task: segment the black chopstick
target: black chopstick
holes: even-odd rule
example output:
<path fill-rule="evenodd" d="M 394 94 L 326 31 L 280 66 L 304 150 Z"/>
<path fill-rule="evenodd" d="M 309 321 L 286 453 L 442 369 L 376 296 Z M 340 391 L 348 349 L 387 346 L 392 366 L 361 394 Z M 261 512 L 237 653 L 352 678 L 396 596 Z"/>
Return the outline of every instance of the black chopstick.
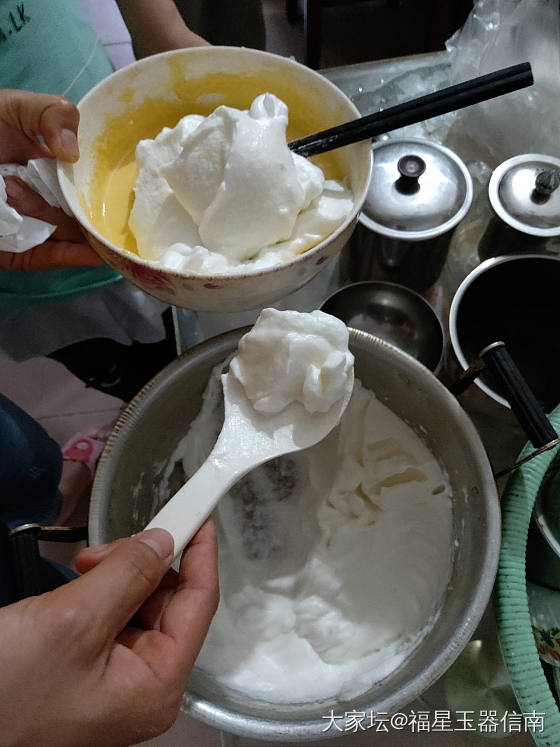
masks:
<path fill-rule="evenodd" d="M 496 71 L 443 89 L 323 131 L 288 143 L 293 152 L 306 157 L 321 153 L 356 142 L 377 136 L 393 130 L 472 105 L 532 85 L 534 81 L 530 63 L 526 62 Z"/>

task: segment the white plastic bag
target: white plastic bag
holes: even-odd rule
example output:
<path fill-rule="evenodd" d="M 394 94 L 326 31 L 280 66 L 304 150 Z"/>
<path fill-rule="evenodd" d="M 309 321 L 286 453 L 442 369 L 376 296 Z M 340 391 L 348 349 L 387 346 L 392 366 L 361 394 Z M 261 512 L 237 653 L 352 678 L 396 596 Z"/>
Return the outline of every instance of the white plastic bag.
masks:
<path fill-rule="evenodd" d="M 455 83 L 505 67 L 527 61 L 531 63 L 535 82 L 533 86 L 466 109 L 460 113 L 453 126 L 453 140 L 469 137 L 473 155 L 493 166 L 516 154 L 532 152 L 560 156 L 560 25 L 558 0 L 475 0 L 474 8 L 464 25 L 447 43 L 451 61 L 451 81 Z"/>

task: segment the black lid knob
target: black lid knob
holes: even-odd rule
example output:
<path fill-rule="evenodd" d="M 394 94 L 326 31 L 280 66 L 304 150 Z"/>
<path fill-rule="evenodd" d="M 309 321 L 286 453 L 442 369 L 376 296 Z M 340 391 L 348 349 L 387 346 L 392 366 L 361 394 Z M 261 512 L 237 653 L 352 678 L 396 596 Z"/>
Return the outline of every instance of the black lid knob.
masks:
<path fill-rule="evenodd" d="M 397 167 L 402 178 L 411 179 L 417 180 L 424 172 L 426 168 L 426 163 L 421 157 L 414 155 L 405 155 L 398 160 Z"/>
<path fill-rule="evenodd" d="M 531 197 L 534 202 L 539 203 L 543 203 L 547 201 L 552 193 L 560 186 L 560 169 L 551 169 L 540 171 L 537 175 L 535 181 L 535 186 Z"/>

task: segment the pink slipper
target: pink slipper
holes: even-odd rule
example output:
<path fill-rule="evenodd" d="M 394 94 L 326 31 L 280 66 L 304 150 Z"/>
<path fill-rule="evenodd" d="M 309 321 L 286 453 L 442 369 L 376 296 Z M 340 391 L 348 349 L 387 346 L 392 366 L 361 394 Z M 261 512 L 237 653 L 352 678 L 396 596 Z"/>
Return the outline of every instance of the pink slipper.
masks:
<path fill-rule="evenodd" d="M 83 431 L 76 434 L 69 439 L 62 448 L 63 459 L 73 461 L 82 462 L 88 469 L 93 480 L 97 463 L 104 448 L 107 440 L 111 432 L 113 424 L 102 426 L 93 426 Z"/>

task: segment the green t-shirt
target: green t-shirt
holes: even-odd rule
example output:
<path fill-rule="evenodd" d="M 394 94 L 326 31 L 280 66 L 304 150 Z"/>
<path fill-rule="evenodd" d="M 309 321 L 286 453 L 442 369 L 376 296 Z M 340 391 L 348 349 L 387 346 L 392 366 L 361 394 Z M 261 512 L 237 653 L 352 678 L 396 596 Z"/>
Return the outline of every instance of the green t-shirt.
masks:
<path fill-rule="evenodd" d="M 77 0 L 27 0 L 20 2 L 13 0 L 0 0 L 0 88 L 13 88 L 62 95 L 76 102 L 97 83 L 112 72 L 112 66 L 98 37 Z M 62 297 L 67 297 L 117 281 L 121 277 L 107 265 L 99 267 L 36 271 L 27 273 L 0 271 L 0 306 L 16 307 Z"/>

